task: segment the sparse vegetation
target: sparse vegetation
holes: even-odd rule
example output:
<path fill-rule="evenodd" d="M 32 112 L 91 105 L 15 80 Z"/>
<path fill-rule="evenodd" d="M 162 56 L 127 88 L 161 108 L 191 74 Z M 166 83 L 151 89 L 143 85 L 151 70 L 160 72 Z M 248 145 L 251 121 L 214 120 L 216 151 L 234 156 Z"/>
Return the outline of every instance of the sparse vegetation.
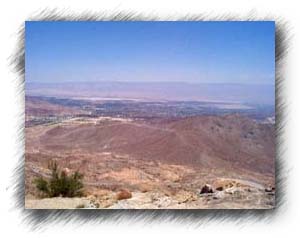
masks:
<path fill-rule="evenodd" d="M 47 180 L 42 177 L 36 178 L 33 183 L 35 184 L 37 189 L 45 196 L 50 197 L 56 197 L 60 196 L 65 197 L 75 197 L 83 195 L 83 182 L 82 184 L 83 175 L 77 171 L 69 175 L 66 170 L 60 171 L 56 161 L 50 161 L 48 166 L 51 171 L 51 179 Z"/>

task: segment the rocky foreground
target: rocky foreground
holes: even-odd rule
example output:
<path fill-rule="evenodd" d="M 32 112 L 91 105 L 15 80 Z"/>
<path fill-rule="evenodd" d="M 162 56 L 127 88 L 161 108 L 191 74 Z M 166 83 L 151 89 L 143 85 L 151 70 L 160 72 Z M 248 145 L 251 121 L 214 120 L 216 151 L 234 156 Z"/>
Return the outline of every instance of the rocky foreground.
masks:
<path fill-rule="evenodd" d="M 55 198 L 35 199 L 25 199 L 25 208 L 42 209 L 73 209 L 77 208 L 104 209 L 186 209 L 269 209 L 275 207 L 275 189 L 271 187 L 264 187 L 259 184 L 247 181 L 232 180 L 226 179 L 222 179 L 218 181 L 217 188 L 207 184 L 203 186 L 199 192 L 194 192 L 182 190 L 173 195 L 169 194 L 165 194 L 159 191 L 140 192 L 140 191 L 131 192 L 127 190 L 122 190 L 118 192 L 112 192 L 104 191 L 86 197 L 78 198 L 65 198 L 59 197 Z"/>

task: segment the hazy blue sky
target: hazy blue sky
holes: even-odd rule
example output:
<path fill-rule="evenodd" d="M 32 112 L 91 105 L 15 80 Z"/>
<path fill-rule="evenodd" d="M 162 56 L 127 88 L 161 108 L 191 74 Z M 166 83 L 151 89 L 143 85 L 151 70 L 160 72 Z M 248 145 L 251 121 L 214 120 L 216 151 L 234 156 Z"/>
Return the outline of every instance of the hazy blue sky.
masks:
<path fill-rule="evenodd" d="M 27 82 L 55 82 L 78 81 L 166 81 L 174 81 L 216 83 L 241 83 L 274 84 L 275 62 L 275 22 L 26 22 L 25 50 L 25 76 Z"/>

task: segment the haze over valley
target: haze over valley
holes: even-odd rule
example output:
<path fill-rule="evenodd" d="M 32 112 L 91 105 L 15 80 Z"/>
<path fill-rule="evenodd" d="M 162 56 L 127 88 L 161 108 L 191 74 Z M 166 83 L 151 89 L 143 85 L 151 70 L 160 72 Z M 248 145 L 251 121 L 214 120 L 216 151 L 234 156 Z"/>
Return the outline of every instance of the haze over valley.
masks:
<path fill-rule="evenodd" d="M 128 99 L 146 101 L 187 101 L 243 103 L 252 104 L 265 104 L 274 106 L 275 100 L 275 87 L 271 84 L 262 85 L 258 84 L 247 84 L 205 83 L 167 82 L 118 82 L 101 81 L 97 82 L 75 82 L 53 83 L 26 83 L 26 91 L 28 95 L 43 96 L 62 97 L 88 99 L 119 99 Z"/>

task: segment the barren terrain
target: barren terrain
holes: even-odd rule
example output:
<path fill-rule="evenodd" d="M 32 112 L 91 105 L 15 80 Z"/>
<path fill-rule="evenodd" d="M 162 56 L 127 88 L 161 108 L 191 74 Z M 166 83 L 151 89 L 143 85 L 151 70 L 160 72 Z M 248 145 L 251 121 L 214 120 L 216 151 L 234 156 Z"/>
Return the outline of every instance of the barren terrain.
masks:
<path fill-rule="evenodd" d="M 125 116 L 99 115 L 88 116 L 93 113 L 90 104 L 86 106 L 78 105 L 72 106 L 53 103 L 35 98 L 29 98 L 26 102 L 26 161 L 25 166 L 26 208 L 134 208 L 150 209 L 157 208 L 190 208 L 194 209 L 203 208 L 273 208 L 275 204 L 274 160 L 275 156 L 275 128 L 273 123 L 263 123 L 240 113 L 227 113 L 220 115 L 208 115 L 148 117 L 142 118 Z M 85 198 L 68 199 L 66 198 L 40 199 L 32 182 L 37 176 L 49 177 L 50 173 L 47 167 L 49 160 L 55 159 L 60 166 L 74 171 L 78 170 L 84 174 Z M 200 193 L 206 183 L 214 190 L 207 193 Z M 123 199 L 119 199 L 122 192 L 130 193 L 130 197 Z"/>

